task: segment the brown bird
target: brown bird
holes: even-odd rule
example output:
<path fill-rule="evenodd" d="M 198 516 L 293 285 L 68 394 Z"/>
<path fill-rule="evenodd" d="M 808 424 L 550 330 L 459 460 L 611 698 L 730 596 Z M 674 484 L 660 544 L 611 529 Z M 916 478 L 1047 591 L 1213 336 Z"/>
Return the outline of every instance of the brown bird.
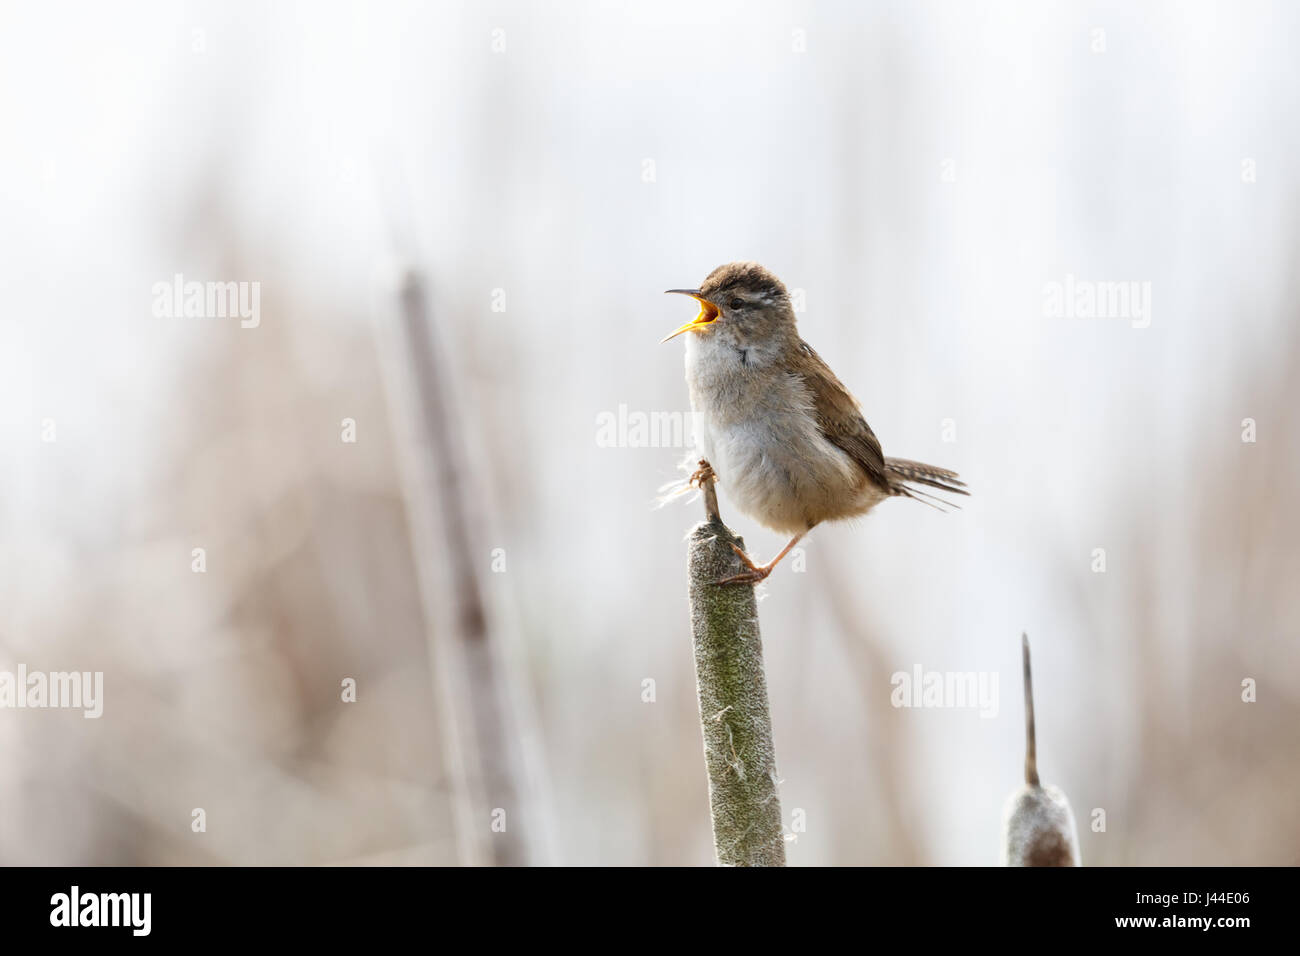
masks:
<path fill-rule="evenodd" d="M 949 504 L 920 486 L 966 496 L 965 485 L 953 471 L 904 459 L 885 457 L 857 402 L 812 347 L 800 338 L 788 291 L 778 278 L 756 262 L 735 262 L 713 269 L 699 289 L 672 289 L 667 292 L 691 296 L 701 304 L 700 314 L 662 340 L 686 333 L 686 375 L 703 453 L 741 511 L 774 530 L 794 536 L 773 560 L 760 566 L 736 548 L 748 571 L 717 583 L 756 583 L 765 579 L 779 562 L 813 527 L 824 521 L 862 516 L 888 497 L 904 497 Z"/>

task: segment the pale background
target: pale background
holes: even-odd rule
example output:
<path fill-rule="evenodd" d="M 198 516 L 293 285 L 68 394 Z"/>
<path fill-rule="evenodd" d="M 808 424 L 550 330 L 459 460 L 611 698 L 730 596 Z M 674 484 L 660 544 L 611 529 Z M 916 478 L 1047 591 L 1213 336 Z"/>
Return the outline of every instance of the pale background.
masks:
<path fill-rule="evenodd" d="M 806 571 L 781 568 L 760 604 L 785 815 L 805 811 L 791 864 L 988 864 L 997 860 L 1002 804 L 1022 775 L 1019 633 L 1034 641 L 1040 771 L 1073 801 L 1086 864 L 1294 863 L 1300 860 L 1300 610 L 1297 268 L 1300 252 L 1299 8 L 1285 3 L 517 3 L 434 4 L 4 3 L 0 12 L 0 669 L 103 670 L 105 714 L 0 710 L 0 863 L 456 863 L 487 813 L 455 816 L 440 677 L 427 652 L 442 594 L 419 591 L 420 559 L 474 571 L 513 684 L 508 692 L 524 781 L 510 820 L 538 863 L 707 864 L 712 858 L 685 602 L 683 538 L 700 505 L 651 506 L 686 449 L 597 446 L 601 412 L 685 412 L 681 343 L 655 344 L 692 311 L 662 289 L 696 284 L 721 261 L 756 258 L 807 294 L 800 329 L 857 395 L 887 452 L 957 468 L 975 494 L 958 514 L 890 501 L 858 525 L 819 528 L 806 542 Z M 395 289 L 406 269 L 425 275 L 482 518 L 460 554 L 421 539 L 405 465 Z M 180 272 L 193 279 L 261 282 L 261 324 L 152 316 L 151 286 Z M 1000 714 L 890 708 L 890 673 L 915 668 L 999 673 Z M 1066 277 L 1152 283 L 1152 325 L 1044 317 L 1043 285 Z M 782 543 L 728 506 L 722 512 L 762 558 Z M 358 680 L 358 703 L 338 700 L 346 676 Z M 191 573 L 192 548 L 207 549 L 207 574 Z M 1240 701 L 1244 678 L 1258 680 L 1258 703 Z M 358 442 L 340 441 L 341 419 L 358 422 Z"/>

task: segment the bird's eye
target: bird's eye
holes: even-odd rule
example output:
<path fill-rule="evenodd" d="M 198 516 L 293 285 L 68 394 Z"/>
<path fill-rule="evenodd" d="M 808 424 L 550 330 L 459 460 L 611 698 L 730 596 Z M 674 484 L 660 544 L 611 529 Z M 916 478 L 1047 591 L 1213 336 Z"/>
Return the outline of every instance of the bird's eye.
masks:
<path fill-rule="evenodd" d="M 743 308 L 744 302 L 741 298 L 735 297 L 730 300 L 729 304 L 729 308 L 736 310 Z"/>

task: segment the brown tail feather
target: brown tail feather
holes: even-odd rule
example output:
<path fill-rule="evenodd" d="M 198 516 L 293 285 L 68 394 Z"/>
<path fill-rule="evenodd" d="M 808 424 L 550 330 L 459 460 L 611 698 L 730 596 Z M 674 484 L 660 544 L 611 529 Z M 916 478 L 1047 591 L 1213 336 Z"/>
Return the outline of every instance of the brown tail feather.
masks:
<path fill-rule="evenodd" d="M 894 458 L 886 458 L 885 463 L 887 475 L 894 487 L 895 494 L 921 500 L 930 499 L 953 507 L 957 506 L 920 489 L 907 486 L 911 485 L 922 485 L 934 488 L 950 494 L 969 495 L 964 483 L 954 471 L 910 460 Z"/>

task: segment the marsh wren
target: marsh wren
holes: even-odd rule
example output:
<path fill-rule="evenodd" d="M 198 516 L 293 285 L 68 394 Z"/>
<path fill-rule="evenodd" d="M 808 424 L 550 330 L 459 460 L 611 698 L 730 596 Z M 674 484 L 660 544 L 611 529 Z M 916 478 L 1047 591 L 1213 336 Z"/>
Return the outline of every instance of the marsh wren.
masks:
<path fill-rule="evenodd" d="M 862 415 L 857 402 L 816 352 L 800 338 L 789 294 L 779 279 L 756 262 L 735 262 L 713 269 L 699 289 L 672 289 L 667 292 L 691 296 L 700 303 L 701 312 L 662 341 L 687 333 L 685 356 L 686 375 L 703 453 L 738 508 L 768 527 L 793 537 L 771 562 L 759 566 L 733 545 L 748 571 L 717 583 L 756 583 L 765 579 L 779 562 L 813 527 L 825 521 L 862 516 L 886 498 L 901 497 L 948 504 L 923 488 L 966 496 L 965 485 L 953 471 L 904 459 L 884 457 L 881 445 Z"/>

